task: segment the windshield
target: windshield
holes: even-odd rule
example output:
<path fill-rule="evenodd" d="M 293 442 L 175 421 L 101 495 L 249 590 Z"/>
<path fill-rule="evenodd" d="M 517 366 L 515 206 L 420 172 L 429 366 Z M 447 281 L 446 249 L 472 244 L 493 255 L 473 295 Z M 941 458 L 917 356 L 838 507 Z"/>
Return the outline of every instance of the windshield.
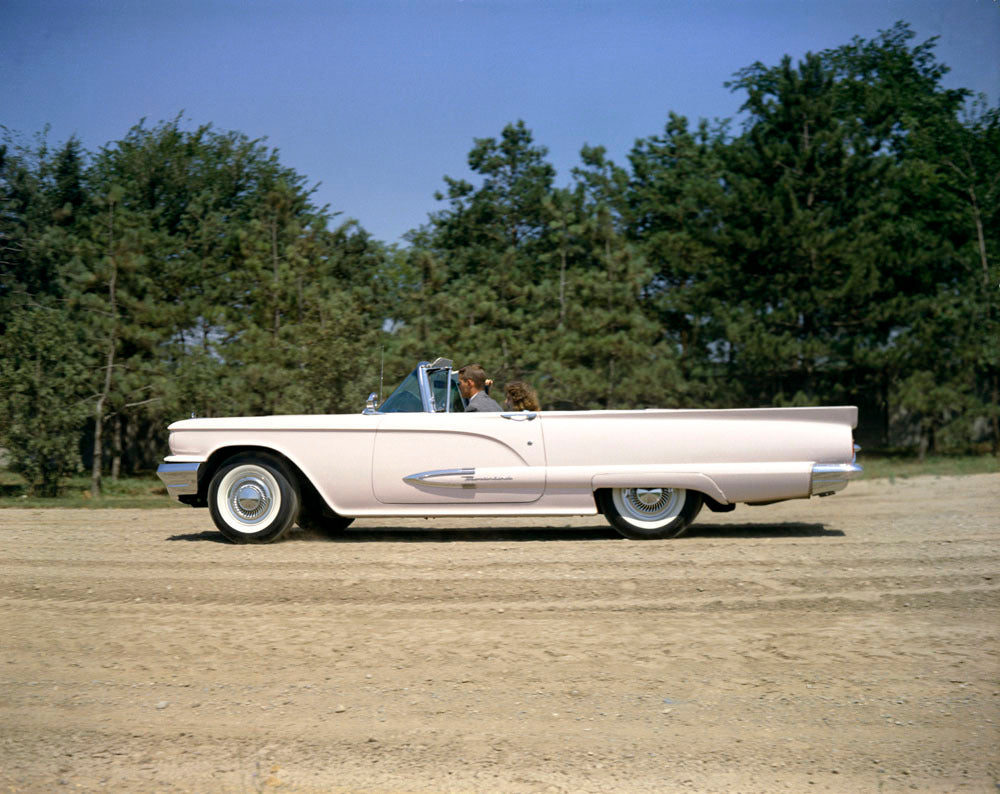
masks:
<path fill-rule="evenodd" d="M 424 410 L 420 394 L 417 370 L 413 370 L 393 393 L 379 408 L 380 412 L 388 413 L 401 412 L 420 412 Z"/>
<path fill-rule="evenodd" d="M 465 403 L 459 391 L 457 374 L 452 370 L 450 361 L 439 359 L 432 366 L 423 361 L 378 408 L 379 413 L 419 412 L 431 410 L 432 406 L 425 405 L 425 401 L 433 403 L 433 410 L 440 412 L 462 413 L 465 409 Z M 421 384 L 426 391 L 422 393 Z"/>

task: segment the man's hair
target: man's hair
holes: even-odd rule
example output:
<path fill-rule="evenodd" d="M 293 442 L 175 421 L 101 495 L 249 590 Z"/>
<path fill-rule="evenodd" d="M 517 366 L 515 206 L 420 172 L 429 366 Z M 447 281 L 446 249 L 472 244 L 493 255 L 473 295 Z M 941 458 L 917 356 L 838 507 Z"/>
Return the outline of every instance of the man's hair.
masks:
<path fill-rule="evenodd" d="M 479 390 L 484 390 L 486 383 L 486 374 L 482 366 L 478 364 L 471 364 L 463 367 L 458 370 L 458 375 L 460 379 L 467 380 L 471 380 L 475 387 Z"/>

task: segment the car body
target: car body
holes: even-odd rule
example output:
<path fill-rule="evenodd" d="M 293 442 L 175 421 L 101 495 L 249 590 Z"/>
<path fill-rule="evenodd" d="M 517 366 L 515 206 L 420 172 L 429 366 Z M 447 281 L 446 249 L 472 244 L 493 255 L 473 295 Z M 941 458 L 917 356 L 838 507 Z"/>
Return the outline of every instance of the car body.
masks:
<path fill-rule="evenodd" d="M 420 363 L 381 407 L 373 394 L 360 414 L 185 419 L 169 425 L 171 453 L 157 471 L 171 495 L 192 506 L 208 506 L 217 527 L 233 542 L 268 542 L 278 539 L 296 522 L 303 526 L 337 531 L 358 517 L 445 516 L 562 516 L 603 514 L 624 536 L 636 539 L 678 537 L 704 505 L 715 511 L 731 510 L 737 503 L 760 504 L 838 492 L 860 473 L 852 432 L 858 420 L 854 406 L 720 410 L 636 410 L 463 412 L 464 404 L 450 360 Z"/>

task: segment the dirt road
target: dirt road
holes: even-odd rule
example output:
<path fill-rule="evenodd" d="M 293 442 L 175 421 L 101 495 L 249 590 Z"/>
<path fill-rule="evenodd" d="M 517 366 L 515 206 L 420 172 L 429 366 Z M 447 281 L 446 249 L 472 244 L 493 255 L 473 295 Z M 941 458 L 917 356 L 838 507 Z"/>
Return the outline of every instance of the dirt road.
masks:
<path fill-rule="evenodd" d="M 223 542 L 205 510 L 0 510 L 0 791 L 259 792 L 894 792 L 996 792 L 1000 770 L 1000 474 L 962 478 L 862 482 L 831 498 L 702 515 L 686 539 L 639 543 L 616 538 L 600 519 L 476 521 L 359 521 L 337 541 L 298 533 L 280 544 L 244 548 Z"/>

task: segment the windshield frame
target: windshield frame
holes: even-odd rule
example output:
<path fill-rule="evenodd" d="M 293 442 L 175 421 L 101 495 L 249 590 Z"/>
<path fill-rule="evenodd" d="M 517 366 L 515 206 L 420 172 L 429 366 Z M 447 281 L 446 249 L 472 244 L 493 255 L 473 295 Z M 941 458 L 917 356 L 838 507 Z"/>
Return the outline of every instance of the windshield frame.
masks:
<path fill-rule="evenodd" d="M 453 369 L 451 360 L 438 358 L 432 362 L 422 361 L 406 377 L 386 400 L 378 407 L 373 410 L 366 409 L 365 413 L 412 413 L 416 412 L 435 413 L 450 413 L 456 396 L 464 411 L 465 401 L 458 390 L 457 373 Z M 384 411 L 382 406 L 390 406 L 396 396 L 404 394 L 413 397 L 418 397 L 422 407 L 416 411 L 408 409 Z M 443 388 L 438 384 L 436 395 L 435 385 L 432 381 L 432 376 L 441 372 L 447 373 Z M 442 397 L 443 404 L 439 404 L 438 397 Z M 415 378 L 416 390 L 412 387 Z"/>

